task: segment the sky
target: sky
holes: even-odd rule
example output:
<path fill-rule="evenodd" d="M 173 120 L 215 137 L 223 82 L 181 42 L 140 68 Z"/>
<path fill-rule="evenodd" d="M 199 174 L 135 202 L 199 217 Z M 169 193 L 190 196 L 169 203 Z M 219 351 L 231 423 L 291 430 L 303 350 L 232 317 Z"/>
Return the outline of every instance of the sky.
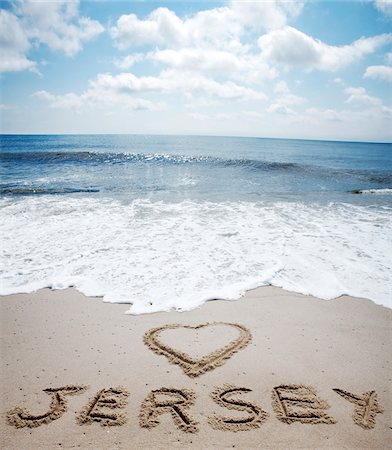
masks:
<path fill-rule="evenodd" d="M 391 142 L 392 134 L 392 0 L 332 1 L 262 1 L 114 1 L 55 1 L 16 0 L 0 2 L 0 132 L 5 133 L 36 134 L 99 133 L 224 135 L 292 138 Z"/>

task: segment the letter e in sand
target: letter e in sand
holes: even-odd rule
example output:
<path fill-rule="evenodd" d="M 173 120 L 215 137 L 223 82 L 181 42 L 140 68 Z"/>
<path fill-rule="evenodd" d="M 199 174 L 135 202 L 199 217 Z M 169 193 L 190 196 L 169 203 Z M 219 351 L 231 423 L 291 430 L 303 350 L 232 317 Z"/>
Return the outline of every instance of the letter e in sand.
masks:
<path fill-rule="evenodd" d="M 110 426 L 123 425 L 127 420 L 125 415 L 115 410 L 121 409 L 125 407 L 129 393 L 124 387 L 119 386 L 114 388 L 112 387 L 100 390 L 89 402 L 85 408 L 80 413 L 77 417 L 77 420 L 80 425 L 89 424 L 96 422 L 100 423 L 103 426 Z"/>
<path fill-rule="evenodd" d="M 326 414 L 325 410 L 329 408 L 328 403 L 318 397 L 315 389 L 309 386 L 292 384 L 294 385 L 281 385 L 273 388 L 272 393 L 272 404 L 278 419 L 283 422 L 289 424 L 296 422 L 315 424 L 332 424 L 337 422 L 334 418 Z"/>

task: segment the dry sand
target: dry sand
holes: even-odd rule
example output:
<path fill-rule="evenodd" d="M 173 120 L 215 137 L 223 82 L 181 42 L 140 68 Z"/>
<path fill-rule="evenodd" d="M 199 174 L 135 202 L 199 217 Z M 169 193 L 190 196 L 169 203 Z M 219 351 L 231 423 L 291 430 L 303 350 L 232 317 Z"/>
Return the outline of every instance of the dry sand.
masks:
<path fill-rule="evenodd" d="M 384 449 L 392 447 L 391 349 L 392 311 L 366 300 L 346 297 L 325 301 L 271 287 L 264 287 L 249 292 L 238 302 L 219 301 L 209 302 L 199 309 L 183 313 L 170 312 L 139 316 L 124 315 L 127 305 L 106 304 L 98 299 L 87 298 L 73 289 L 59 291 L 43 290 L 36 293 L 1 297 L 1 413 L 0 432 L 2 449 L 46 449 L 63 448 L 104 449 L 239 448 Z"/>

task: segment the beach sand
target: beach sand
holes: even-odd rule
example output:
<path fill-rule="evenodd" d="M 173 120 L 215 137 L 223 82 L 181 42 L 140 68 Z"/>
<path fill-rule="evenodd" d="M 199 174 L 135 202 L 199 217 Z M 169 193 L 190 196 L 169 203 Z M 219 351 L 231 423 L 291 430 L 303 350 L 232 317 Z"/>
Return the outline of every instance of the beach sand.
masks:
<path fill-rule="evenodd" d="M 1 314 L 1 414 L 0 429 L 2 449 L 45 449 L 64 448 L 103 449 L 240 448 L 384 449 L 392 447 L 391 349 L 392 337 L 392 311 L 368 300 L 346 297 L 325 301 L 271 287 L 264 287 L 250 291 L 239 301 L 212 301 L 195 310 L 183 313 L 173 312 L 136 316 L 126 315 L 127 305 L 103 303 L 100 299 L 88 298 L 73 289 L 54 291 L 47 289 L 30 294 L 19 294 L 0 298 Z M 208 322 L 220 324 L 197 328 L 165 327 L 174 323 L 194 327 Z"/>

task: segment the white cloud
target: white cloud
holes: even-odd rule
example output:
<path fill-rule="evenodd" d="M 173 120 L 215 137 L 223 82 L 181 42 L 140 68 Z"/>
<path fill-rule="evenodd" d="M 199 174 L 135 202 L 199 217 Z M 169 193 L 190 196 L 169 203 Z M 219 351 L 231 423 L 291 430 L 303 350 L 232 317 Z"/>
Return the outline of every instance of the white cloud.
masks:
<path fill-rule="evenodd" d="M 297 113 L 287 106 L 288 105 L 277 103 L 273 103 L 267 108 L 267 112 L 280 114 L 281 115 L 294 115 Z"/>
<path fill-rule="evenodd" d="M 380 111 L 390 120 L 392 120 L 392 107 L 384 106 L 386 105 L 381 105 Z"/>
<path fill-rule="evenodd" d="M 368 54 L 373 53 L 376 49 L 385 44 L 392 41 L 392 34 L 384 34 L 368 38 L 362 38 L 353 42 L 352 44 L 341 46 L 331 46 L 311 37 L 289 25 L 281 29 L 272 31 L 260 37 L 258 43 L 262 51 L 262 55 L 266 61 L 279 63 L 286 67 L 294 67 L 310 70 L 314 69 L 330 71 L 334 71 L 351 63 L 358 60 Z"/>
<path fill-rule="evenodd" d="M 51 108 L 79 109 L 84 105 L 84 101 L 82 96 L 79 96 L 73 93 L 69 93 L 64 95 L 54 95 L 44 90 L 33 93 L 32 96 L 48 102 Z"/>
<path fill-rule="evenodd" d="M 79 15 L 79 0 L 58 0 L 51 2 L 44 2 L 33 0 L 19 0 L 16 3 L 15 13 L 20 17 L 20 20 L 30 39 L 34 39 L 38 42 L 46 45 L 53 50 L 58 51 L 62 51 L 68 56 L 73 56 L 81 50 L 84 43 L 90 41 L 104 31 L 103 26 L 97 21 Z"/>
<path fill-rule="evenodd" d="M 30 60 L 26 57 L 26 52 L 30 49 L 30 44 L 25 32 L 20 24 L 17 17 L 13 14 L 5 10 L 0 10 L 0 72 L 22 71 L 28 69 L 35 69 L 36 63 Z"/>
<path fill-rule="evenodd" d="M 110 33 L 117 47 L 122 50 L 131 47 L 143 47 L 145 59 L 168 67 L 157 78 L 162 91 L 173 90 L 173 84 L 183 93 L 198 92 L 224 99 L 266 99 L 257 85 L 266 80 L 274 79 L 278 72 L 262 57 L 258 48 L 242 42 L 242 37 L 247 43 L 249 35 L 258 32 L 284 26 L 290 18 L 297 16 L 302 9 L 304 1 L 290 2 L 283 0 L 273 0 L 266 2 L 231 1 L 225 6 L 206 9 L 185 17 L 180 17 L 168 8 L 157 8 L 141 20 L 136 14 L 125 14 L 119 17 L 114 26 L 110 28 Z M 122 69 L 129 69 L 135 62 L 133 56 L 114 63 Z M 167 74 L 175 75 L 173 81 L 167 80 Z M 146 47 L 155 46 L 155 50 L 146 51 Z"/>
<path fill-rule="evenodd" d="M 345 81 L 341 78 L 340 77 L 336 77 L 331 81 L 336 84 L 340 86 L 345 87 L 346 85 Z"/>
<path fill-rule="evenodd" d="M 295 17 L 299 15 L 303 8 L 305 2 L 300 0 L 290 2 L 286 0 L 270 1 L 264 1 L 260 2 L 254 1 L 240 1 L 231 1 L 230 6 L 236 15 L 239 22 L 244 27 L 252 27 L 257 30 L 264 29 L 268 30 L 280 28 L 286 25 L 288 18 Z"/>
<path fill-rule="evenodd" d="M 188 100 L 187 108 L 200 103 L 201 99 L 208 102 L 212 99 L 243 100 L 265 100 L 266 96 L 260 90 L 260 83 L 275 79 L 278 75 L 277 67 L 333 71 L 350 64 L 371 53 L 392 40 L 392 33 L 357 40 L 348 45 L 338 46 L 329 45 L 287 25 L 288 21 L 301 12 L 304 2 L 288 2 L 283 0 L 267 1 L 231 1 L 227 5 L 204 10 L 185 17 L 180 17 L 168 8 L 157 8 L 141 20 L 136 14 L 123 14 L 109 31 L 118 49 L 141 47 L 144 52 L 144 60 L 153 62 L 161 71 L 157 76 L 136 76 L 130 73 L 119 74 L 115 77 L 109 74 L 99 76 L 94 82 L 107 83 L 129 93 L 142 92 L 171 94 L 179 92 Z M 275 85 L 275 97 L 266 111 L 287 115 L 297 114 L 295 107 L 307 102 L 306 98 L 293 94 L 285 82 L 281 81 Z M 114 62 L 120 69 L 127 69 L 138 61 L 139 56 L 128 55 L 122 60 Z M 259 48 L 251 44 L 261 32 L 267 33 L 258 38 Z M 359 102 L 353 98 L 351 102 Z"/>
<path fill-rule="evenodd" d="M 368 78 L 379 79 L 392 82 L 392 67 L 388 66 L 378 65 L 376 66 L 371 66 L 367 67 L 366 72 L 365 70 L 364 78 Z"/>
<path fill-rule="evenodd" d="M 276 83 L 274 88 L 274 92 L 280 94 L 288 94 L 290 91 L 288 86 L 286 82 L 281 80 Z"/>
<path fill-rule="evenodd" d="M 276 75 L 276 70 L 267 65 L 258 55 L 246 54 L 239 55 L 232 52 L 210 48 L 187 48 L 178 49 L 171 49 L 157 50 L 146 55 L 148 59 L 168 65 L 175 69 L 209 74 L 215 76 L 226 76 L 239 80 L 244 80 L 252 83 L 267 79 L 273 79 Z"/>
<path fill-rule="evenodd" d="M 50 2 L 42 2 L 34 0 L 17 0 L 13 5 L 13 12 L 0 9 L 0 72 L 8 72 L 30 70 L 37 72 L 37 63 L 26 56 L 33 45 L 45 44 L 53 50 L 62 51 L 68 56 L 72 56 L 81 50 L 84 43 L 91 40 L 105 30 L 100 23 L 87 17 L 81 17 L 78 12 L 79 0 L 61 0 Z"/>
<path fill-rule="evenodd" d="M 308 137 L 311 138 L 355 140 L 360 140 L 367 141 L 371 140 L 380 141 L 390 141 L 391 137 L 391 133 L 390 122 L 392 117 L 391 108 L 369 105 L 362 105 L 362 107 L 357 109 L 345 108 L 334 108 L 312 107 L 308 109 L 302 114 L 297 115 L 292 120 L 294 133 L 297 128 L 301 129 L 300 138 L 309 131 Z M 306 123 L 306 127 L 302 126 Z"/>
<path fill-rule="evenodd" d="M 392 17 L 392 0 L 375 0 L 375 2 L 374 3 L 376 8 L 381 12 L 387 16 Z"/>
<path fill-rule="evenodd" d="M 110 28 L 110 33 L 112 37 L 116 41 L 116 45 L 121 49 L 125 49 L 131 47 L 149 45 L 157 45 L 166 43 L 171 44 L 181 40 L 183 32 L 183 22 L 177 17 L 175 13 L 166 8 L 158 8 L 151 13 L 146 20 L 139 20 L 135 14 L 121 15 L 117 21 L 115 26 Z"/>
<path fill-rule="evenodd" d="M 392 119 L 392 108 L 383 104 L 382 99 L 369 95 L 365 88 L 361 87 L 354 87 L 350 86 L 342 90 L 347 97 L 345 103 L 353 108 L 340 110 L 332 109 L 324 110 L 320 108 L 311 108 L 307 110 L 307 114 L 313 119 L 310 120 L 325 119 L 332 121 L 339 121 L 343 122 L 349 126 L 361 124 L 366 130 L 370 124 L 379 125 L 383 131 L 390 135 L 390 126 L 385 127 Z"/>
<path fill-rule="evenodd" d="M 169 70 L 165 70 L 158 76 L 146 76 L 138 77 L 131 73 L 122 73 L 115 76 L 108 74 L 99 74 L 96 79 L 89 83 L 94 88 L 101 88 L 110 89 L 124 93 L 147 92 L 172 93 L 201 93 L 217 97 L 221 99 L 242 100 L 265 100 L 266 97 L 264 93 L 237 84 L 230 81 L 220 83 L 214 80 L 192 72 Z"/>
<path fill-rule="evenodd" d="M 219 121 L 236 120 L 241 119 L 247 121 L 251 120 L 252 121 L 258 121 L 264 117 L 264 115 L 257 111 L 238 111 L 240 112 L 221 113 L 209 114 L 205 114 L 197 112 L 187 114 L 193 119 L 199 121 Z"/>
<path fill-rule="evenodd" d="M 13 105 L 0 103 L 0 111 L 6 111 L 18 109 Z"/>
<path fill-rule="evenodd" d="M 33 96 L 49 103 L 50 107 L 55 108 L 79 109 L 96 104 L 118 104 L 135 110 L 142 109 L 156 110 L 163 106 L 159 103 L 154 103 L 149 100 L 134 97 L 139 94 L 172 94 L 197 95 L 201 94 L 222 100 L 243 101 L 266 100 L 265 94 L 229 81 L 222 83 L 193 73 L 171 70 L 165 70 L 158 77 L 150 76 L 138 77 L 131 73 L 121 73 L 117 75 L 107 74 L 98 74 L 96 78 L 89 81 L 89 87 L 81 94 L 69 93 L 62 95 L 55 95 L 44 90 L 36 92 Z"/>
<path fill-rule="evenodd" d="M 258 111 L 242 111 L 240 114 L 240 118 L 245 117 L 252 120 L 259 120 L 265 117 L 266 116 Z"/>
<path fill-rule="evenodd" d="M 266 111 L 286 115 L 292 115 L 296 114 L 294 110 L 290 108 L 292 106 L 301 104 L 307 102 L 305 98 L 292 94 L 286 82 L 281 80 L 275 84 L 274 91 L 277 95 L 278 94 L 274 101 L 269 107 Z"/>
<path fill-rule="evenodd" d="M 347 87 L 344 92 L 348 97 L 345 101 L 345 103 L 357 105 L 369 105 L 378 106 L 382 105 L 381 99 L 369 95 L 366 90 L 362 87 Z"/>
<path fill-rule="evenodd" d="M 131 47 L 149 45 L 156 45 L 162 48 L 184 47 L 191 46 L 196 47 L 212 45 L 219 48 L 233 48 L 240 46 L 239 37 L 250 29 L 255 31 L 275 29 L 284 26 L 289 18 L 297 16 L 302 9 L 304 1 L 289 2 L 282 0 L 271 0 L 262 2 L 232 1 L 226 6 L 203 10 L 189 17 L 182 19 L 169 9 L 164 7 L 157 8 L 148 15 L 146 19 L 141 20 L 134 14 L 125 14 L 119 17 L 115 25 L 109 31 L 119 49 L 125 49 Z"/>
<path fill-rule="evenodd" d="M 334 122 L 343 122 L 347 124 L 356 125 L 361 121 L 362 123 L 366 124 L 366 120 L 373 120 L 375 124 L 390 120 L 392 119 L 392 108 L 382 105 L 369 105 L 368 107 L 364 107 L 356 110 L 348 109 L 325 109 L 313 107 L 306 110 L 303 118 L 307 117 L 311 121 L 322 123 L 323 120 Z"/>
<path fill-rule="evenodd" d="M 211 49 L 189 48 L 183 48 L 178 50 L 170 49 L 158 50 L 149 54 L 149 58 L 169 65 L 177 69 L 184 69 L 188 70 L 196 67 L 200 70 L 207 72 L 219 73 L 226 72 L 230 70 L 237 70 L 241 69 L 241 62 L 235 54 L 225 51 Z"/>
<path fill-rule="evenodd" d="M 309 117 L 321 119 L 321 120 L 334 121 L 340 122 L 345 120 L 349 115 L 351 111 L 347 113 L 347 111 L 339 111 L 334 109 L 328 108 L 330 109 L 323 109 L 311 107 L 313 108 L 307 108 L 306 113 Z"/>
<path fill-rule="evenodd" d="M 88 89 L 81 94 L 69 93 L 61 95 L 55 95 L 44 90 L 35 92 L 32 96 L 44 101 L 48 102 L 51 108 L 60 109 L 70 109 L 78 111 L 82 110 L 83 108 L 100 105 L 116 105 L 121 106 L 127 109 L 136 110 L 156 110 L 160 108 L 160 105 L 145 99 L 132 97 L 115 89 L 111 89 L 110 87 L 101 87 L 97 85 Z"/>
<path fill-rule="evenodd" d="M 306 101 L 308 100 L 303 97 L 298 96 L 291 93 L 287 93 L 287 94 L 280 96 L 277 100 L 281 103 L 285 104 L 286 105 L 296 105 L 300 104 L 308 102 Z"/>
<path fill-rule="evenodd" d="M 196 112 L 194 113 L 190 113 L 189 116 L 193 119 L 199 121 L 203 121 L 210 120 L 211 118 L 211 116 L 204 114 Z"/>
<path fill-rule="evenodd" d="M 135 54 L 130 54 L 120 59 L 115 59 L 114 62 L 115 66 L 123 70 L 129 69 L 131 67 L 135 64 L 143 60 L 146 57 L 141 53 L 137 53 Z"/>

